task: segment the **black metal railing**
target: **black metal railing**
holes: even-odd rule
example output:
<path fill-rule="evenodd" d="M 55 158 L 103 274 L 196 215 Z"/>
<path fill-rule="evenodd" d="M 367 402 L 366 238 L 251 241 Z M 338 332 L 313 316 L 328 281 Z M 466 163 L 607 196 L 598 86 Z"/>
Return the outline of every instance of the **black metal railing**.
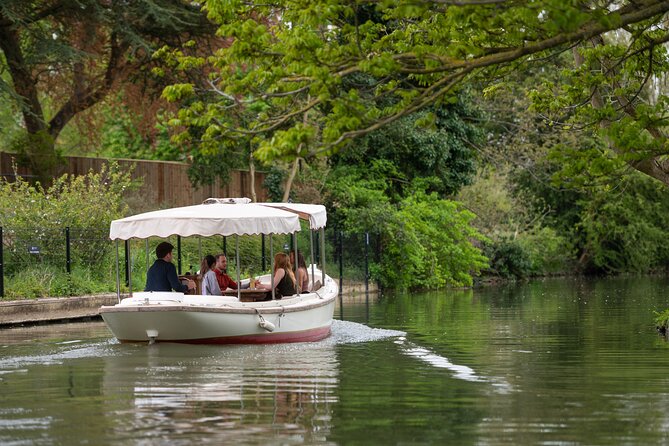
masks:
<path fill-rule="evenodd" d="M 24 269 L 47 266 L 63 271 L 69 275 L 75 273 L 75 269 L 101 270 L 98 275 L 103 279 L 107 276 L 110 284 L 115 284 L 116 244 L 108 238 L 108 228 L 75 228 L 71 227 L 57 228 L 0 228 L 0 297 L 4 297 L 7 281 Z M 325 251 L 326 271 L 333 279 L 338 277 L 341 291 L 344 279 L 365 284 L 365 289 L 369 290 L 370 276 L 370 264 L 380 261 L 381 246 L 377 235 L 368 233 L 348 233 L 332 228 L 325 231 Z M 143 268 L 154 257 L 141 246 L 132 246 L 128 240 L 118 247 L 123 251 L 120 268 L 125 277 L 125 285 L 129 287 L 133 265 Z M 195 265 L 199 265 L 200 252 L 195 252 L 192 244 L 186 248 L 179 236 L 175 241 L 177 263 L 179 272 L 185 258 L 182 253 L 189 249 L 190 269 L 196 269 Z M 258 256 L 257 264 L 264 272 L 271 261 L 266 237 L 262 237 L 257 246 L 261 252 Z M 315 263 L 320 264 L 323 256 L 319 233 L 314 233 L 313 246 Z M 299 250 L 309 254 L 311 243 L 303 238 L 299 243 Z M 275 236 L 275 245 L 280 246 L 273 251 L 293 247 L 292 243 L 277 241 Z M 218 250 L 227 253 L 229 245 L 224 237 Z M 131 258 L 133 252 L 142 252 L 143 259 Z"/>

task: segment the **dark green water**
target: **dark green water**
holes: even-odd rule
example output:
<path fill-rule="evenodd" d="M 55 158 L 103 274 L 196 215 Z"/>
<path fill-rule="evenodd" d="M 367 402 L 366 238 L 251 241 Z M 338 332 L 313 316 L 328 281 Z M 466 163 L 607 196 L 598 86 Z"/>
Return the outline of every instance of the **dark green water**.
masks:
<path fill-rule="evenodd" d="M 332 337 L 319 343 L 265 346 L 120 345 L 111 336 L 100 322 L 0 330 L 0 445 L 134 444 L 139 445 L 242 444 L 354 444 L 555 445 L 636 445 L 669 443 L 669 344 L 654 331 L 653 310 L 669 308 L 668 280 L 661 277 L 588 281 L 554 280 L 486 289 L 358 298 L 337 308 Z"/>

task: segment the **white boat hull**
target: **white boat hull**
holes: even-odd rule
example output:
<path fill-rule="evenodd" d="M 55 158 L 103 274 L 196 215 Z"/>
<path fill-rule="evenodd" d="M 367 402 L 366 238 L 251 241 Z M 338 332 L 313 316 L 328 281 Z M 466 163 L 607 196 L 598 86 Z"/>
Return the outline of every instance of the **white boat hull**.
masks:
<path fill-rule="evenodd" d="M 123 342 L 171 342 L 221 344 L 303 342 L 319 340 L 329 336 L 338 288 L 334 280 L 326 275 L 325 285 L 315 292 L 264 302 L 241 302 L 232 296 L 191 296 L 180 293 L 138 293 L 114 306 L 103 306 L 100 310 L 101 315 L 116 338 Z"/>

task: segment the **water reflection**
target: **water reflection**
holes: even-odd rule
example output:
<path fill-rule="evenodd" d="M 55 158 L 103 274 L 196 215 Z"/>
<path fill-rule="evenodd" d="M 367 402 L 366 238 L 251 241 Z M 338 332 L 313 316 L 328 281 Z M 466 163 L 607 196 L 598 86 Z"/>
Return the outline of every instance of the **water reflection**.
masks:
<path fill-rule="evenodd" d="M 129 428 L 135 432 L 145 432 L 172 439 L 189 436 L 195 433 L 206 434 L 208 439 L 224 442 L 246 443 L 268 437 L 270 433 L 286 444 L 310 442 L 323 442 L 330 431 L 331 405 L 337 401 L 338 368 L 334 345 L 316 344 L 273 346 L 235 346 L 228 348 L 171 344 L 158 344 L 134 349 L 131 355 L 105 357 L 103 394 L 119 396 L 127 405 L 120 412 L 122 422 L 115 426 L 116 436 Z"/>
<path fill-rule="evenodd" d="M 353 322 L 335 321 L 332 336 L 318 343 L 246 346 L 212 346 L 169 344 L 120 344 L 105 331 L 100 332 L 100 338 L 76 331 L 84 326 L 67 327 L 65 336 L 53 327 L 36 327 L 11 331 L 0 347 L 6 354 L 0 357 L 0 383 L 4 389 L 12 389 L 0 405 L 0 444 L 68 444 L 72 443 L 143 444 L 191 444 L 195 437 L 206 443 L 266 444 L 269 437 L 281 444 L 329 444 L 327 438 L 332 429 L 332 407 L 338 402 L 339 370 L 338 346 L 379 340 L 405 334 L 397 331 L 374 329 Z"/>

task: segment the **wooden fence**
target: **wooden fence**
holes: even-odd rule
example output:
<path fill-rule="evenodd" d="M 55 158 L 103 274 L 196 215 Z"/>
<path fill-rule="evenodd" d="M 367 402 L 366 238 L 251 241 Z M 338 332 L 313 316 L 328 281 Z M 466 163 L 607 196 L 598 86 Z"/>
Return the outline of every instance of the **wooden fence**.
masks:
<path fill-rule="evenodd" d="M 251 177 L 248 171 L 234 170 L 230 172 L 230 179 L 227 184 L 223 184 L 217 179 L 213 184 L 196 188 L 192 186 L 187 174 L 188 164 L 176 162 L 115 159 L 122 169 L 131 169 L 133 165 L 132 178 L 143 180 L 139 193 L 144 203 L 153 205 L 174 206 L 185 206 L 200 203 L 209 197 L 252 197 L 251 188 Z M 74 157 L 65 157 L 67 163 L 61 172 L 76 175 L 83 175 L 92 170 L 97 173 L 110 160 L 102 158 Z M 0 152 L 0 176 L 10 181 L 15 178 L 16 174 L 28 179 L 34 177 L 28 168 L 22 167 L 15 168 L 14 154 Z M 255 172 L 255 189 L 258 202 L 268 200 L 266 189 L 262 186 L 265 175 L 261 172 Z"/>

